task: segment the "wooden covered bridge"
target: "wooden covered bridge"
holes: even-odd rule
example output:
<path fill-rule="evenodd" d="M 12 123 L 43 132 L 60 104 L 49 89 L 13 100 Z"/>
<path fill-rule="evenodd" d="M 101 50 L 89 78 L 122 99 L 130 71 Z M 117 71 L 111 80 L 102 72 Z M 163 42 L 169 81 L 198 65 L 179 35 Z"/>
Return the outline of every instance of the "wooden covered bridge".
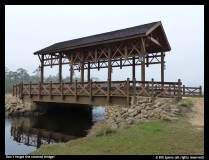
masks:
<path fill-rule="evenodd" d="M 164 78 L 165 60 L 164 62 L 165 53 L 171 50 L 170 46 L 161 22 L 159 21 L 133 27 L 95 35 L 76 39 L 57 43 L 35 52 L 34 55 L 38 55 L 41 64 L 40 67 L 40 82 L 36 84 L 25 84 L 21 83 L 13 86 L 13 95 L 18 95 L 21 99 L 28 100 L 30 99 L 35 102 L 55 102 L 66 103 L 89 104 L 130 104 L 131 97 L 142 96 L 147 96 L 152 97 L 153 102 L 156 97 L 178 97 L 180 100 L 182 96 L 201 96 L 201 87 L 185 87 L 179 79 L 172 82 L 164 82 Z M 52 82 L 48 83 L 43 83 L 44 73 L 44 67 L 58 65 L 59 67 L 59 82 L 57 83 Z M 132 72 L 132 77 L 121 81 L 112 81 L 111 75 L 113 67 L 118 67 L 121 69 L 128 66 Z M 145 80 L 145 68 L 156 64 L 162 65 L 160 71 L 161 77 L 161 81 L 149 80 Z M 90 73 L 91 69 L 95 69 L 99 70 L 102 68 L 107 68 L 107 81 L 92 81 L 90 78 Z M 69 82 L 62 82 L 62 65 L 69 65 L 70 77 Z M 81 73 L 81 80 L 73 82 L 73 74 L 76 69 Z M 136 72 L 141 72 L 141 79 L 136 79 L 135 76 Z M 87 71 L 87 81 L 84 81 L 84 71 Z M 139 65 L 141 66 L 141 71 L 136 71 L 135 67 Z"/>

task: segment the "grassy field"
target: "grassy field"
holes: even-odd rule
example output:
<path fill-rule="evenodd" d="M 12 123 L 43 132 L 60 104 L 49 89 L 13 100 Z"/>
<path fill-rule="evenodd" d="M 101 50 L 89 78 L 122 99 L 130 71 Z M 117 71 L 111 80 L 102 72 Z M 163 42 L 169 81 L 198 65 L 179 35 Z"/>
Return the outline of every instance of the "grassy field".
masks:
<path fill-rule="evenodd" d="M 138 125 L 132 125 L 120 130 L 114 130 L 109 127 L 104 125 L 97 129 L 93 137 L 84 138 L 80 139 L 72 140 L 66 143 L 61 143 L 50 145 L 43 146 L 28 155 L 204 155 L 204 127 L 198 129 L 189 123 L 187 114 L 180 114 L 178 120 L 171 122 L 167 121 L 155 120 Z M 183 106 L 189 107 L 190 103 L 184 101 Z"/>

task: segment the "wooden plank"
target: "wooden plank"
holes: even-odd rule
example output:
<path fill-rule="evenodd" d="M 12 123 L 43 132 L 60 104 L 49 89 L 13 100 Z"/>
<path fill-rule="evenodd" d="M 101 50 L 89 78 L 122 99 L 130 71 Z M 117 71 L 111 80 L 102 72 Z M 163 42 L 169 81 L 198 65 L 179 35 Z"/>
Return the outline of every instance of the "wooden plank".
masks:
<path fill-rule="evenodd" d="M 156 44 L 161 47 L 163 47 L 158 41 L 153 38 L 149 36 L 148 35 L 148 39 L 149 39 Z"/>
<path fill-rule="evenodd" d="M 154 103 L 154 79 L 152 77 L 152 93 L 151 91 L 152 97 L 152 103 Z"/>

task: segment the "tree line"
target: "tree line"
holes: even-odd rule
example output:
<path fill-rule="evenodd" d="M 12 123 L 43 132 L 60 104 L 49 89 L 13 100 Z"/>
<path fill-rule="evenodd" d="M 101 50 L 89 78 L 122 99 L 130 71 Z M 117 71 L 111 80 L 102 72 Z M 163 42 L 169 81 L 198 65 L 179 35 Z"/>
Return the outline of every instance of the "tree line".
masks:
<path fill-rule="evenodd" d="M 6 66 L 5 68 L 5 90 L 7 93 L 11 93 L 12 91 L 12 86 L 21 83 L 19 82 L 26 83 L 26 84 L 31 82 L 32 83 L 39 83 L 40 81 L 40 71 L 37 69 L 32 72 L 33 74 L 34 75 L 30 75 L 27 70 L 23 69 L 24 68 L 19 68 L 15 71 L 10 71 Z M 50 75 L 47 77 L 43 77 L 44 83 L 49 83 L 51 81 L 57 83 L 59 79 L 59 75 L 58 74 L 56 75 Z M 73 81 L 78 80 L 76 81 L 80 81 L 80 77 L 77 77 L 73 72 L 73 78 L 72 76 Z M 66 76 L 65 78 L 64 76 L 62 80 L 65 82 L 69 82 L 70 80 L 70 76 Z M 99 78 L 93 77 L 90 78 L 94 81 L 99 81 Z"/>

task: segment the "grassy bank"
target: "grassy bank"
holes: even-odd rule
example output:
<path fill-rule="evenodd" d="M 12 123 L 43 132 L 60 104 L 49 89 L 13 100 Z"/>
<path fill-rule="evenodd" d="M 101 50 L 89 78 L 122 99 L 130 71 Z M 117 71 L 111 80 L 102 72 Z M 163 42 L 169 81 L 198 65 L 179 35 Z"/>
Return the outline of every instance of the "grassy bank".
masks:
<path fill-rule="evenodd" d="M 61 143 L 50 145 L 43 146 L 28 155 L 204 155 L 204 128 L 198 129 L 190 124 L 188 121 L 188 114 L 180 114 L 178 120 L 172 122 L 157 120 L 152 121 L 148 122 L 144 122 L 143 124 L 130 126 L 123 129 L 114 130 L 104 125 L 97 129 L 93 137 L 84 138 L 80 139 L 72 140 L 66 143 Z M 190 102 L 184 100 L 183 106 L 190 107 L 188 106 L 192 104 Z"/>

